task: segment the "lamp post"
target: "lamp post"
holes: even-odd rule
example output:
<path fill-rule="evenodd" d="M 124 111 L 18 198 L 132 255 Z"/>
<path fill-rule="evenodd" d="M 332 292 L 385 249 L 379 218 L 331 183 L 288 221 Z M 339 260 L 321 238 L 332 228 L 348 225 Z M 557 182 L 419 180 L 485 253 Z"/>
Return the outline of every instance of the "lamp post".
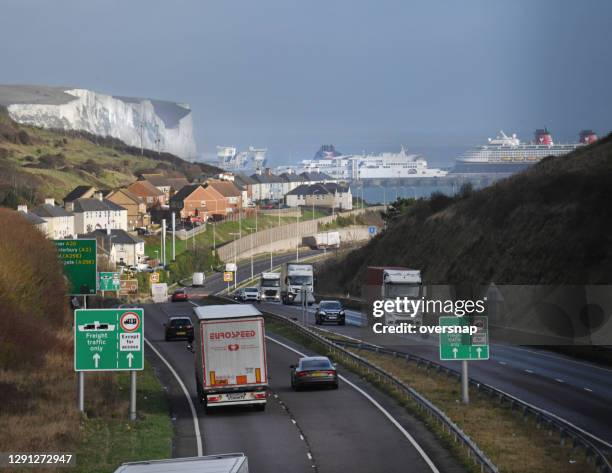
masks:
<path fill-rule="evenodd" d="M 251 279 L 255 278 L 254 277 L 254 271 L 253 250 L 253 233 L 249 233 L 250 241 L 250 247 L 251 247 L 250 251 L 250 255 L 251 275 Z M 255 229 L 251 227 L 244 227 L 250 232 Z"/>
<path fill-rule="evenodd" d="M 297 207 L 298 211 L 296 215 L 296 261 L 300 262 L 299 261 L 299 219 L 301 212 L 299 205 Z"/>
<path fill-rule="evenodd" d="M 233 244 L 234 248 L 234 264 L 236 268 L 236 271 L 234 275 L 234 288 L 236 291 L 237 287 L 237 268 L 238 270 L 237 261 L 237 255 L 236 240 L 235 236 L 240 234 L 235 232 L 231 232 L 230 235 L 234 236 Z"/>

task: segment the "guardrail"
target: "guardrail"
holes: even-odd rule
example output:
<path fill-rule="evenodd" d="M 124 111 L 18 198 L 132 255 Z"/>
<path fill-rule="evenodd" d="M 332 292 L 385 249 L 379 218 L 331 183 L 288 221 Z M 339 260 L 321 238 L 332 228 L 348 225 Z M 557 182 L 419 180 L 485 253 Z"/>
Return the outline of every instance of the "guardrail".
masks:
<path fill-rule="evenodd" d="M 346 366 L 352 366 L 364 371 L 370 376 L 375 378 L 380 382 L 400 391 L 412 399 L 421 410 L 439 423 L 443 431 L 452 436 L 455 442 L 459 442 L 466 450 L 468 456 L 479 466 L 481 472 L 496 473 L 500 472 L 497 467 L 465 432 L 459 427 L 442 411 L 415 390 L 381 368 L 367 360 L 347 350 L 338 343 L 335 343 L 286 317 L 263 311 L 264 315 L 291 327 L 304 336 L 324 346 L 337 359 L 342 359 Z M 226 297 L 212 296 L 226 302 L 235 302 Z"/>
<path fill-rule="evenodd" d="M 524 419 L 531 415 L 535 418 L 537 426 L 545 425 L 551 430 L 555 429 L 559 432 L 561 445 L 565 444 L 566 439 L 571 439 L 573 448 L 583 447 L 588 460 L 594 460 L 596 469 L 603 473 L 612 473 L 612 465 L 604 452 L 600 449 L 581 432 L 575 427 L 554 415 L 487 384 L 470 379 L 470 384 L 480 390 L 498 398 L 501 404 L 508 403 L 511 410 L 517 409 L 521 411 Z M 414 361 L 419 365 L 425 365 L 428 369 L 433 368 L 448 375 L 452 375 L 460 379 L 460 371 L 449 368 L 439 363 L 412 354 L 399 352 L 366 343 L 347 340 L 337 340 L 336 344 L 346 347 L 350 347 L 390 355 L 394 357 Z"/>

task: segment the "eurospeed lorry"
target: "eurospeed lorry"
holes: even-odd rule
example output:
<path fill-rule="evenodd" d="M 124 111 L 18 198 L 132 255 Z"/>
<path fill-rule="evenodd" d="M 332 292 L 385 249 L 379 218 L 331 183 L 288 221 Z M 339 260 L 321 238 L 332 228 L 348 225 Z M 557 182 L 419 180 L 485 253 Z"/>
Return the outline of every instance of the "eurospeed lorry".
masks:
<path fill-rule="evenodd" d="M 266 405 L 266 390 L 268 383 L 264 322 L 263 316 L 253 305 L 247 304 L 197 306 L 193 310 L 195 369 L 195 375 L 198 397 L 204 403 L 206 411 L 219 406 L 252 405 L 259 410 L 264 410 Z"/>

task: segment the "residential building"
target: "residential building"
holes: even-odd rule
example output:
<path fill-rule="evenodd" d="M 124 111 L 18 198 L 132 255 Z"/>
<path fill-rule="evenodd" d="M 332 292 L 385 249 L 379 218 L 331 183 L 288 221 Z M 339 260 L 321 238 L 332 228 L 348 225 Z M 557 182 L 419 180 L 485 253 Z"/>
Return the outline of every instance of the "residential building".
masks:
<path fill-rule="evenodd" d="M 126 189 L 132 193 L 144 199 L 147 209 L 148 210 L 154 207 L 158 207 L 166 204 L 167 200 L 164 192 L 159 189 L 149 182 L 144 180 L 140 180 L 132 183 Z"/>
<path fill-rule="evenodd" d="M 127 222 L 128 230 L 132 231 L 138 228 L 147 228 L 150 224 L 150 216 L 147 211 L 147 207 L 143 198 L 126 189 L 119 189 L 109 193 L 106 197 L 106 199 L 126 209 L 127 211 Z"/>
<path fill-rule="evenodd" d="M 128 230 L 127 210 L 123 207 L 103 198 L 101 194 L 97 193 L 96 198 L 82 199 L 78 199 L 72 203 L 68 204 L 67 209 L 72 211 L 74 215 L 74 227 L 76 233 L 88 233 L 100 229 L 120 229 L 126 231 Z"/>
<path fill-rule="evenodd" d="M 145 244 L 143 240 L 135 236 L 131 235 L 124 230 L 120 229 L 99 229 L 94 231 L 79 235 L 80 238 L 95 238 L 100 251 L 108 257 L 109 262 L 120 265 L 135 266 L 145 260 Z"/>
<path fill-rule="evenodd" d="M 69 203 L 73 202 L 79 198 L 92 198 L 97 190 L 94 186 L 82 185 L 76 187 L 69 193 L 63 198 L 64 207 Z"/>
<path fill-rule="evenodd" d="M 17 209 L 20 215 L 21 215 L 31 224 L 38 230 L 45 235 L 47 235 L 48 224 L 44 219 L 32 212 L 28 212 L 28 208 L 27 205 L 19 205 Z"/>
<path fill-rule="evenodd" d="M 282 196 L 287 194 L 304 183 L 303 177 L 300 176 L 294 173 L 283 173 L 278 176 L 282 179 Z"/>
<path fill-rule="evenodd" d="M 327 174 L 320 172 L 304 172 L 299 175 L 302 179 L 302 183 L 313 185 L 319 183 L 336 183 L 339 181 Z"/>
<path fill-rule="evenodd" d="M 169 177 L 159 173 L 155 174 L 142 174 L 139 176 L 139 180 L 148 182 L 164 193 L 167 202 L 169 198 L 183 187 L 190 184 L 188 180 L 184 177 Z"/>
<path fill-rule="evenodd" d="M 47 222 L 46 234 L 49 239 L 60 239 L 71 238 L 75 233 L 75 219 L 74 215 L 63 208 L 56 205 L 54 199 L 46 198 L 44 204 L 38 206 L 32 210 L 33 213 Z"/>
<path fill-rule="evenodd" d="M 173 195 L 170 199 L 169 204 L 171 212 L 176 212 L 179 216 L 181 220 L 188 220 L 194 222 L 205 222 L 208 218 L 208 212 L 207 199 L 210 193 L 205 190 L 203 185 L 199 184 L 193 184 L 185 186 Z"/>
<path fill-rule="evenodd" d="M 223 197 L 225 206 L 225 214 L 237 213 L 242 206 L 242 192 L 233 182 L 220 180 L 208 180 L 205 185 L 205 189 L 209 189 L 215 191 Z"/>
<path fill-rule="evenodd" d="M 284 180 L 278 176 L 271 173 L 270 169 L 266 169 L 260 174 L 254 174 L 250 176 L 255 182 L 253 186 L 253 201 L 272 200 L 280 200 L 283 196 L 283 188 Z"/>
<path fill-rule="evenodd" d="M 290 207 L 305 206 L 310 206 L 340 210 L 352 210 L 352 194 L 349 186 L 344 186 L 334 183 L 328 183 L 326 184 L 318 183 L 313 185 L 301 185 L 286 195 L 286 205 Z"/>

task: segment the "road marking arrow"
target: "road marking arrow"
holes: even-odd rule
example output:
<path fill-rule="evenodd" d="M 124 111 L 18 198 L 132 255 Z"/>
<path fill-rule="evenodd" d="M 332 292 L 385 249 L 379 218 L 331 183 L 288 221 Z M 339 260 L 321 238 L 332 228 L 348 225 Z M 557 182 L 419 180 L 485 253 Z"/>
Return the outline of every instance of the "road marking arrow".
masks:
<path fill-rule="evenodd" d="M 455 347 L 452 349 L 453 355 L 454 356 L 452 357 L 457 358 L 458 349 L 459 348 Z"/>
<path fill-rule="evenodd" d="M 132 368 L 132 363 L 134 356 L 132 353 L 128 353 L 127 355 L 128 363 L 128 367 Z"/>
<path fill-rule="evenodd" d="M 94 363 L 94 367 L 97 368 L 98 368 L 99 364 L 100 355 L 97 353 L 96 352 L 93 356 Z"/>

